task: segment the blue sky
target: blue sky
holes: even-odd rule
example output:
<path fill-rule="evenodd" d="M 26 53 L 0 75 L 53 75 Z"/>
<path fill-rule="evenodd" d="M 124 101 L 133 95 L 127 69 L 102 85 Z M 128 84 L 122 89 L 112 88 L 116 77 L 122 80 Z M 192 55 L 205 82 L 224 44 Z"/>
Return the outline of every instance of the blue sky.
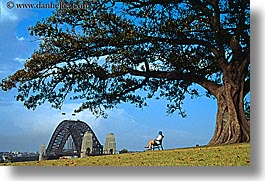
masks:
<path fill-rule="evenodd" d="M 185 99 L 184 106 L 188 116 L 186 118 L 182 118 L 176 113 L 170 116 L 166 115 L 166 101 L 162 100 L 149 100 L 149 106 L 142 109 L 139 109 L 129 104 L 121 104 L 116 109 L 109 111 L 109 115 L 107 119 L 100 118 L 96 119 L 90 112 L 84 111 L 73 117 L 71 115 L 73 111 L 80 103 L 68 101 L 63 105 L 62 110 L 52 109 L 48 103 L 39 107 L 34 111 L 28 110 L 23 106 L 21 102 L 16 102 L 14 98 L 16 91 L 4 92 L 0 90 L 0 151 L 39 151 L 41 144 L 48 144 L 50 138 L 55 128 L 63 119 L 79 119 L 84 121 L 89 124 L 94 131 L 101 143 L 104 144 L 105 138 L 109 132 L 113 132 L 116 137 L 118 151 L 124 148 L 131 150 L 143 150 L 148 141 L 156 137 L 159 130 L 162 130 L 165 136 L 164 143 L 164 148 L 167 149 L 196 146 L 196 144 L 203 145 L 207 144 L 211 138 L 214 132 L 217 109 L 217 104 L 216 100 L 203 97 L 195 99 Z M 1 0 L 0 31 L 0 80 L 13 73 L 20 68 L 22 68 L 24 62 L 38 47 L 38 42 L 34 37 L 30 37 L 27 28 L 35 24 L 37 20 L 40 20 L 51 14 L 51 11 L 46 9 L 10 9 L 6 8 L 6 4 L 7 0 Z M 18 1 L 14 0 L 15 3 L 32 3 L 32 0 L 22 0 Z M 42 0 L 37 2 L 45 3 L 48 2 L 57 2 L 54 0 Z M 62 116 L 61 112 L 66 112 L 66 116 Z"/>

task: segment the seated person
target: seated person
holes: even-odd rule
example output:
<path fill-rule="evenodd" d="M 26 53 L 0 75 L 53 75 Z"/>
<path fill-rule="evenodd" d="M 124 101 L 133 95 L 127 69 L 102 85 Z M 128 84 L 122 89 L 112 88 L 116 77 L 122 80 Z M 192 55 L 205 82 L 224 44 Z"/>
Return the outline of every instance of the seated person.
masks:
<path fill-rule="evenodd" d="M 161 140 L 162 140 L 164 136 L 163 137 L 162 131 L 159 131 L 159 133 L 158 137 L 153 140 L 150 140 L 148 144 L 145 148 L 151 149 L 152 145 L 157 144 L 159 144 L 157 145 L 161 144 Z"/>

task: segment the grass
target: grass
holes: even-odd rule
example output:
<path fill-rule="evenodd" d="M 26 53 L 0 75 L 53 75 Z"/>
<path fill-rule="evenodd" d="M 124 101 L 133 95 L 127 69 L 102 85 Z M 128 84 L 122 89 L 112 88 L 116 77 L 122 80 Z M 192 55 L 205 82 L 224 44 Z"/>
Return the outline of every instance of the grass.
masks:
<path fill-rule="evenodd" d="M 15 166 L 250 166 L 251 163 L 250 158 L 250 143 L 245 143 L 241 144 L 237 144 L 217 146 L 210 146 L 190 148 L 186 148 L 158 151 L 160 150 L 131 153 L 111 155 L 93 156 L 85 158 L 62 159 L 58 160 L 48 160 L 27 162 L 5 163 L 0 164 L 0 165 Z"/>

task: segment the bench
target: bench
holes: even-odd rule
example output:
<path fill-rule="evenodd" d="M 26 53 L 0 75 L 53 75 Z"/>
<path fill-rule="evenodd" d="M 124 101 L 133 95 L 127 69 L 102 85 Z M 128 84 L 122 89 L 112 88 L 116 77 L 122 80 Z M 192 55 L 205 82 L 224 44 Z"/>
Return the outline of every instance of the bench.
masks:
<path fill-rule="evenodd" d="M 158 150 L 162 149 L 163 151 L 163 147 L 162 144 L 164 136 L 163 136 L 161 140 L 160 139 L 160 143 L 154 142 L 154 145 L 153 143 L 151 149 L 153 150 L 158 149 Z"/>

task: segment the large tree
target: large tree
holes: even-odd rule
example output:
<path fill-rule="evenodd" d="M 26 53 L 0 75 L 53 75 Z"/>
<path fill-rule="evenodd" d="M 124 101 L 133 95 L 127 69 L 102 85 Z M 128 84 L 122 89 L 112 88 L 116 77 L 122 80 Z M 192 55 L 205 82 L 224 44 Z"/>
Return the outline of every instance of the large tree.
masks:
<path fill-rule="evenodd" d="M 64 8 L 58 10 L 51 16 L 39 22 L 29 29 L 31 35 L 37 37 L 40 41 L 40 46 L 26 62 L 23 68 L 7 78 L 2 80 L 1 87 L 5 91 L 14 88 L 18 89 L 16 99 L 23 102 L 26 107 L 34 109 L 46 101 L 50 102 L 54 108 L 60 108 L 69 94 L 71 99 L 82 99 L 82 104 L 76 111 L 88 109 L 96 115 L 104 115 L 106 109 L 111 109 L 123 102 L 129 102 L 139 107 L 145 106 L 148 98 L 158 99 L 163 98 L 168 99 L 167 112 L 172 113 L 178 110 L 180 114 L 184 116 L 182 105 L 185 95 L 190 94 L 195 97 L 200 94 L 193 84 L 201 85 L 206 90 L 204 95 L 215 97 L 218 103 L 218 108 L 215 132 L 209 144 L 216 144 L 246 142 L 250 142 L 250 127 L 244 112 L 244 98 L 250 91 L 250 0 L 107 0 L 79 0 L 68 2 L 64 1 Z M 83 4 L 77 8 L 77 4 Z"/>

